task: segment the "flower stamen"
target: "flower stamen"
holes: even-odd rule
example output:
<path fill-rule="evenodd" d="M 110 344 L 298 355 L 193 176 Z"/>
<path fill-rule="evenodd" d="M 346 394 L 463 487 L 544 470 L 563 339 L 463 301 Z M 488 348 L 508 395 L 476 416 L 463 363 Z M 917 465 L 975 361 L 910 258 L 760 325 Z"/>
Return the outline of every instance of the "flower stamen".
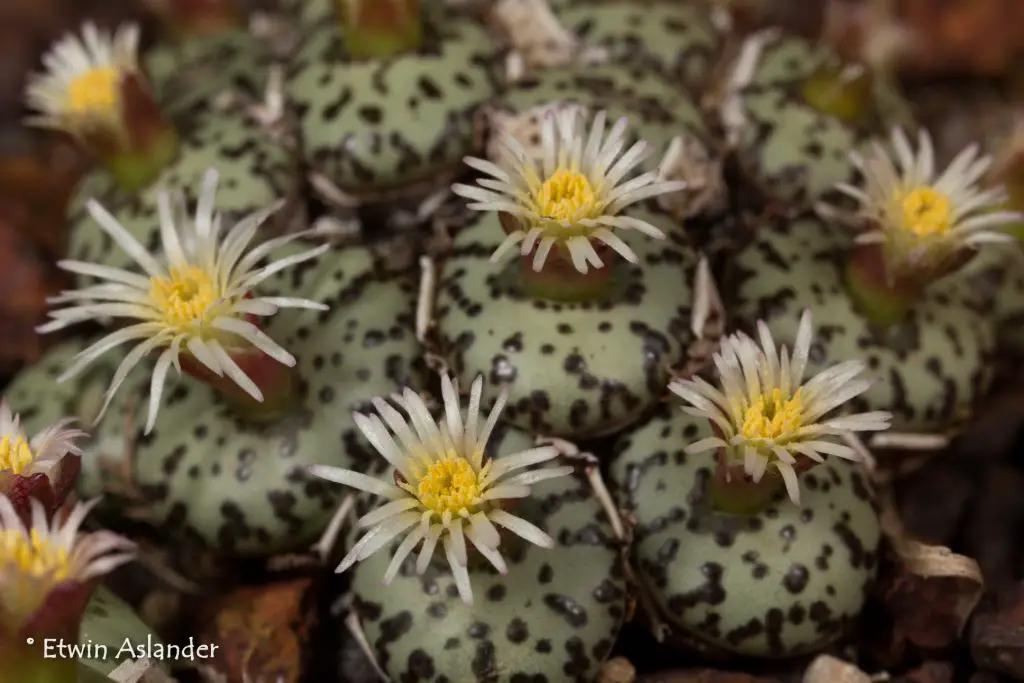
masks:
<path fill-rule="evenodd" d="M 899 202 L 904 224 L 908 230 L 920 237 L 926 237 L 934 235 L 943 235 L 949 232 L 952 222 L 952 208 L 950 198 L 946 195 L 928 186 L 923 186 L 915 189 L 905 195 Z"/>
<path fill-rule="evenodd" d="M 66 547 L 55 544 L 36 529 L 32 529 L 28 535 L 20 531 L 11 529 L 2 529 L 0 533 L 0 558 L 3 562 L 12 564 L 23 574 L 27 574 L 38 579 L 45 579 L 52 584 L 57 584 L 68 578 L 71 573 L 70 555 Z"/>
<path fill-rule="evenodd" d="M 430 464 L 425 475 L 420 479 L 415 489 L 407 484 L 403 487 L 415 495 L 426 508 L 441 516 L 447 513 L 454 515 L 468 515 L 472 508 L 480 502 L 481 487 L 478 474 L 467 459 L 455 454 Z"/>
<path fill-rule="evenodd" d="M 118 88 L 122 73 L 112 65 L 103 65 L 83 72 L 70 79 L 67 86 L 65 104 L 67 113 L 76 115 L 91 114 L 108 114 L 114 110 L 118 102 Z"/>
<path fill-rule="evenodd" d="M 536 197 L 537 204 L 542 214 L 547 218 L 562 221 L 569 221 L 590 216 L 594 210 L 596 202 L 596 196 L 589 179 L 582 173 L 558 168 L 542 185 Z"/>
<path fill-rule="evenodd" d="M 746 409 L 740 432 L 746 440 L 776 440 L 799 429 L 803 421 L 804 404 L 799 389 L 790 397 L 784 397 L 780 389 L 776 388 L 769 394 L 763 394 Z"/>
<path fill-rule="evenodd" d="M 9 470 L 17 475 L 21 474 L 33 463 L 34 455 L 27 441 L 20 434 L 14 435 L 7 434 L 0 438 L 0 471 Z"/>
<path fill-rule="evenodd" d="M 188 265 L 181 268 L 169 267 L 167 276 L 152 276 L 150 282 L 149 297 L 153 304 L 162 314 L 162 321 L 166 326 L 179 330 L 185 330 L 206 324 L 219 314 L 214 309 L 218 300 L 216 284 L 210 274 L 195 265 Z"/>

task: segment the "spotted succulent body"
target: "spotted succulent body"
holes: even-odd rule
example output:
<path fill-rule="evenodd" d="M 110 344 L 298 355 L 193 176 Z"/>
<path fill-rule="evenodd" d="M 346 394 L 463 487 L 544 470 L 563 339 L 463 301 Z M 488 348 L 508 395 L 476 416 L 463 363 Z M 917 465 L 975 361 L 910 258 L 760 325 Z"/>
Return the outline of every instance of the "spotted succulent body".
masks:
<path fill-rule="evenodd" d="M 649 588 L 662 615 L 678 633 L 714 650 L 761 657 L 784 657 L 816 650 L 839 638 L 854 623 L 876 574 L 881 533 L 872 486 L 861 464 L 832 458 L 801 476 L 801 506 L 793 505 L 781 491 L 767 508 L 750 516 L 723 514 L 712 509 L 707 486 L 715 467 L 713 454 L 686 454 L 685 446 L 713 435 L 709 423 L 671 408 L 621 440 L 610 473 L 620 490 L 622 507 L 635 518 L 635 568 Z"/>
<path fill-rule="evenodd" d="M 657 152 L 646 163 L 648 168 L 655 166 L 675 136 L 690 136 L 704 143 L 708 142 L 707 128 L 699 111 L 688 94 L 676 84 L 649 70 L 633 65 L 610 65 L 548 69 L 530 74 L 500 95 L 492 105 L 494 111 L 508 113 L 523 113 L 535 108 L 556 103 L 571 103 L 594 110 L 605 109 L 611 122 L 625 115 L 629 118 L 632 131 L 654 146 Z"/>
<path fill-rule="evenodd" d="M 424 44 L 418 51 L 379 60 L 356 60 L 347 56 L 337 22 L 330 18 L 310 32 L 298 54 L 291 61 L 286 92 L 297 117 L 307 163 L 342 189 L 361 198 L 439 188 L 450 181 L 474 143 L 473 117 L 479 105 L 494 94 L 494 42 L 482 26 L 471 20 L 446 15 L 438 18 L 424 16 Z"/>
<path fill-rule="evenodd" d="M 578 37 L 584 47 L 604 48 L 611 64 L 632 63 L 645 70 L 656 72 L 672 80 L 679 80 L 693 87 L 704 83 L 708 77 L 720 45 L 720 36 L 712 24 L 707 9 L 698 3 L 672 1 L 649 2 L 613 2 L 577 4 L 561 9 L 557 16 L 564 26 Z"/>
<path fill-rule="evenodd" d="M 273 57 L 266 43 L 242 29 L 189 39 L 179 43 L 157 45 L 147 52 L 142 61 L 158 103 L 165 114 L 174 117 L 181 113 L 210 108 L 212 100 L 220 96 L 234 94 L 252 101 L 262 101 Z"/>
<path fill-rule="evenodd" d="M 352 587 L 364 630 L 379 661 L 392 680 L 532 682 L 555 681 L 592 682 L 602 661 L 609 653 L 625 615 L 626 592 L 611 526 L 582 474 L 534 484 L 533 494 L 515 507 L 514 513 L 541 527 L 557 541 L 553 549 L 540 548 L 503 532 L 501 547 L 510 571 L 503 577 L 470 552 L 470 577 L 475 598 L 472 607 L 461 601 L 449 569 L 438 554 L 423 576 L 415 574 L 413 553 L 389 586 L 380 585 L 389 560 L 389 552 L 381 551 L 356 566 Z M 520 432 L 501 430 L 488 446 L 496 454 L 508 454 L 531 446 L 530 438 Z"/>
<path fill-rule="evenodd" d="M 850 151 L 861 146 L 875 130 L 870 124 L 854 125 L 822 112 L 806 103 L 801 92 L 805 83 L 816 67 L 831 60 L 830 55 L 798 38 L 784 37 L 768 42 L 764 47 L 750 82 L 739 91 L 738 96 L 746 120 L 740 128 L 736 151 L 738 161 L 749 181 L 769 198 L 798 209 L 827 197 L 833 197 L 835 183 L 855 181 L 856 170 L 849 158 Z"/>
<path fill-rule="evenodd" d="M 225 553 L 260 555 L 304 548 L 322 531 L 339 502 L 340 490 L 306 474 L 306 466 L 319 463 L 368 471 L 378 462 L 352 422 L 352 410 L 371 410 L 370 399 L 389 394 L 409 383 L 418 348 L 413 330 L 414 284 L 408 276 L 385 273 L 371 265 L 371 256 L 361 248 L 325 254 L 318 262 L 269 279 L 260 292 L 308 298 L 331 306 L 327 312 L 287 311 L 267 320 L 265 332 L 296 356 L 300 397 L 283 419 L 263 425 L 242 421 L 214 390 L 190 378 L 169 377 L 155 429 L 147 436 L 142 431 L 150 368 L 142 365 L 131 372 L 101 423 L 93 428 L 80 481 L 82 495 L 93 496 L 116 484 L 100 458 L 119 462 L 130 448 L 134 459 L 133 477 L 147 518 L 173 537 L 196 540 Z M 54 384 L 55 369 L 66 367 L 75 346 L 65 344 L 15 379 L 10 388 L 11 400 L 25 411 L 30 428 L 52 414 L 54 405 L 71 402 L 70 414 L 92 419 L 118 360 L 113 353 L 69 386 Z"/>
<path fill-rule="evenodd" d="M 1006 246 L 981 249 L 964 267 L 962 274 L 984 304 L 986 313 L 994 321 L 999 347 L 1018 352 L 1024 349 L 1024 249 Z"/>
<path fill-rule="evenodd" d="M 139 617 L 130 606 L 104 586 L 98 586 L 86 607 L 79 635 L 79 644 L 92 645 L 86 652 L 96 657 L 81 657 L 79 661 L 81 665 L 104 676 L 108 675 L 123 662 L 116 657 L 126 641 L 134 647 L 145 645 L 149 642 L 156 644 L 161 643 L 161 639 Z M 105 646 L 107 657 L 102 657 L 103 651 L 99 646 Z M 122 657 L 131 656 L 123 652 Z"/>
<path fill-rule="evenodd" d="M 298 176 L 292 156 L 267 138 L 257 124 L 245 118 L 208 110 L 179 117 L 182 145 L 178 156 L 150 185 L 135 195 L 127 196 L 112 185 L 103 171 L 94 171 L 76 189 L 69 208 L 70 229 L 68 257 L 118 267 L 133 267 L 133 261 L 91 218 L 85 208 L 87 199 L 95 199 L 105 206 L 141 244 L 152 251 L 158 251 L 160 244 L 157 196 L 161 190 L 184 191 L 193 207 L 205 172 L 211 168 L 218 170 L 217 210 L 223 213 L 228 224 L 249 213 L 265 208 L 279 199 L 291 200 L 267 224 L 272 231 L 286 223 L 297 208 Z"/>
<path fill-rule="evenodd" d="M 503 383 L 511 386 L 506 418 L 519 427 L 540 433 L 582 438 L 611 433 L 634 422 L 663 396 L 668 368 L 680 359 L 692 336 L 689 330 L 692 279 L 698 258 L 667 220 L 641 208 L 629 214 L 660 227 L 673 238 L 663 242 L 638 234 L 625 236 L 640 260 L 637 267 L 619 259 L 613 262 L 615 282 L 605 296 L 589 304 L 539 300 L 522 289 L 519 259 L 497 266 L 488 259 L 504 237 L 496 214 L 483 214 L 456 235 L 439 284 L 436 311 L 438 330 L 448 360 L 465 384 L 480 372 L 490 379 L 484 397 L 492 399 Z"/>
<path fill-rule="evenodd" d="M 893 429 L 900 431 L 933 431 L 946 429 L 967 416 L 973 402 L 986 392 L 991 378 L 987 361 L 995 346 L 995 327 L 966 279 L 953 275 L 928 287 L 903 321 L 885 331 L 870 326 L 847 295 L 842 272 L 852 240 L 848 232 L 810 216 L 780 224 L 766 224 L 759 229 L 753 243 L 734 257 L 736 302 L 729 311 L 748 325 L 763 318 L 777 338 L 793 343 L 802 309 L 813 309 L 816 339 L 811 348 L 808 377 L 839 361 L 862 358 L 879 381 L 853 402 L 866 404 L 868 410 L 888 410 L 894 414 Z"/>

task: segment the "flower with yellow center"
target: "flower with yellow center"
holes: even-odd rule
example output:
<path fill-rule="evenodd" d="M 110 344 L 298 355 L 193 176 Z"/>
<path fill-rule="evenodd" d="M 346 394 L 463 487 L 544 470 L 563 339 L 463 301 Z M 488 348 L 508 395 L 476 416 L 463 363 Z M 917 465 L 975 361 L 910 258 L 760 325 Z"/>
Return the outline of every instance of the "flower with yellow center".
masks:
<path fill-rule="evenodd" d="M 793 503 L 799 503 L 797 457 L 804 456 L 804 464 L 822 462 L 823 454 L 856 460 L 856 451 L 831 439 L 855 431 L 877 431 L 889 428 L 891 414 L 879 411 L 829 418 L 825 416 L 869 388 L 872 380 L 857 377 L 865 370 L 865 364 L 857 359 L 840 363 L 803 382 L 812 339 L 812 321 L 810 311 L 805 311 L 801 318 L 792 357 L 784 345 L 779 353 L 765 322 L 757 322 L 761 346 L 742 332 L 726 338 L 713 358 L 722 387 L 716 387 L 699 377 L 672 382 L 670 389 L 690 405 L 683 410 L 688 414 L 708 419 L 718 435 L 698 441 L 686 449 L 694 454 L 720 448 L 729 464 L 742 465 L 745 473 L 755 482 L 761 481 L 769 466 L 778 469 Z"/>
<path fill-rule="evenodd" d="M 478 376 L 471 388 L 468 412 L 463 420 L 457 387 L 448 376 L 442 376 L 442 386 L 445 420 L 436 423 L 423 400 L 409 388 L 392 399 L 406 411 L 408 419 L 382 398 L 373 401 L 379 415 L 354 414 L 356 425 L 379 453 L 394 467 L 393 483 L 350 470 L 324 466 L 311 466 L 311 474 L 361 490 L 390 501 L 362 517 L 357 523 L 362 527 L 373 527 L 355 544 L 336 570 L 341 572 L 378 551 L 398 536 L 404 535 L 383 577 L 385 585 L 391 582 L 408 556 L 420 545 L 415 568 L 422 575 L 441 542 L 463 601 L 473 602 L 468 570 L 467 541 L 503 575 L 508 570 L 499 549 L 499 526 L 541 547 L 553 547 L 554 541 L 535 525 L 502 509 L 500 500 L 528 497 L 531 484 L 572 473 L 572 466 L 548 467 L 516 473 L 522 469 L 554 459 L 559 453 L 554 447 L 540 447 L 492 460 L 484 452 L 508 393 L 501 393 L 486 421 L 481 424 L 480 405 L 484 379 Z"/>
<path fill-rule="evenodd" d="M 32 500 L 31 524 L 22 523 L 9 498 L 0 494 L 0 626 L 15 632 L 43 607 L 60 611 L 60 604 L 47 604 L 48 597 L 58 589 L 86 583 L 109 572 L 134 557 L 134 544 L 110 532 L 79 534 L 79 527 L 97 501 L 76 505 L 64 523 L 55 518 L 51 523 L 40 502 Z"/>
<path fill-rule="evenodd" d="M 936 172 L 933 142 L 927 131 L 921 130 L 918 135 L 918 149 L 915 153 L 903 129 L 895 128 L 891 135 L 891 152 L 875 141 L 865 156 L 852 152 L 851 160 L 863 174 L 863 188 L 841 183 L 836 188 L 859 202 L 859 215 L 868 221 L 869 230 L 858 236 L 858 243 L 877 243 L 883 246 L 889 272 L 940 273 L 967 249 L 972 249 L 984 243 L 1013 241 L 1013 237 L 999 230 L 1011 228 L 1023 218 L 1017 213 L 996 210 L 1008 197 L 1002 187 L 981 190 L 979 182 L 991 165 L 992 158 L 979 155 L 978 145 L 972 145 L 961 151 L 943 172 Z"/>
<path fill-rule="evenodd" d="M 280 202 L 243 219 L 222 237 L 222 220 L 214 207 L 219 174 L 211 168 L 204 177 L 194 220 L 188 220 L 181 208 L 174 210 L 169 192 L 158 194 L 159 223 L 163 252 L 161 261 L 151 254 L 100 204 L 90 200 L 87 210 L 103 230 L 134 259 L 144 274 L 94 263 L 66 260 L 57 264 L 67 271 L 99 278 L 107 282 L 64 293 L 50 302 L 71 304 L 50 312 L 51 321 L 38 329 L 44 334 L 87 320 L 100 320 L 107 317 L 135 319 L 134 323 L 109 334 L 81 352 L 57 381 L 64 381 L 80 373 L 103 354 L 132 340 L 142 340 L 126 356 L 113 376 L 98 421 L 130 370 L 154 349 L 163 348 L 153 371 L 146 433 L 152 429 L 168 371 L 172 365 L 180 372 L 179 353 L 186 353 L 219 377 L 228 377 L 258 402 L 264 399 L 261 391 L 232 358 L 232 349 L 257 349 L 282 364 L 293 366 L 296 359 L 264 333 L 250 318 L 275 314 L 280 308 L 327 309 L 323 304 L 295 297 L 254 296 L 255 287 L 276 273 L 322 254 L 330 245 L 322 245 L 258 266 L 275 250 L 315 231 L 307 231 L 271 239 L 246 252 L 264 221 L 281 206 Z"/>
<path fill-rule="evenodd" d="M 134 25 L 121 27 L 112 35 L 97 28 L 95 24 L 85 23 L 80 35 L 68 35 L 56 44 L 43 58 L 45 73 L 31 77 L 26 90 L 26 101 L 29 107 L 39 112 L 39 116 L 28 119 L 31 124 L 64 130 L 73 134 L 92 128 L 104 127 L 114 131 L 122 122 L 122 82 L 126 75 L 137 75 L 139 70 L 137 60 L 139 29 Z"/>
<path fill-rule="evenodd" d="M 547 112 L 541 127 L 542 158 L 538 164 L 518 140 L 510 136 L 504 138 L 505 158 L 498 163 L 471 157 L 464 159 L 468 165 L 490 177 L 478 181 L 478 186 L 455 184 L 452 189 L 455 193 L 472 201 L 469 209 L 501 212 L 518 219 L 520 227 L 509 234 L 492 256 L 492 261 L 498 261 L 517 247 L 524 258 L 533 252 L 532 268 L 540 271 L 553 248 L 567 251 L 575 268 L 582 273 L 605 265 L 592 241 L 600 242 L 635 264 L 637 256 L 613 230 L 636 230 L 654 238 L 663 238 L 665 233 L 649 223 L 621 213 L 628 207 L 645 199 L 683 190 L 688 185 L 681 181 L 660 181 L 656 170 L 638 175 L 634 169 L 654 151 L 648 142 L 638 141 L 622 153 L 627 141 L 627 118 L 619 119 L 605 138 L 606 112 L 600 111 L 595 115 L 588 135 L 585 128 L 585 111 L 577 106 Z"/>
<path fill-rule="evenodd" d="M 18 414 L 13 414 L 7 399 L 0 401 L 0 494 L 12 494 L 16 487 L 19 493 L 32 494 L 56 504 L 62 503 L 78 470 L 77 462 L 70 468 L 65 460 L 68 456 L 81 457 L 82 451 L 75 441 L 87 435 L 83 431 L 68 427 L 75 421 L 71 419 L 62 420 L 40 431 L 30 438 L 22 430 Z M 30 478 L 40 474 L 44 475 L 45 482 Z M 49 491 L 41 492 L 38 487 L 48 487 Z"/>

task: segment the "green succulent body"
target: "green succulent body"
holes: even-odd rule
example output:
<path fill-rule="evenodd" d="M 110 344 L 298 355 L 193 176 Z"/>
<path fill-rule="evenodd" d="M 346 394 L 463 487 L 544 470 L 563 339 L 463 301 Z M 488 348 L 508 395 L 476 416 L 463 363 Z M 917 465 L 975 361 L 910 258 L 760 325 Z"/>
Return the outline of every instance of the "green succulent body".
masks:
<path fill-rule="evenodd" d="M 423 575 L 414 573 L 415 552 L 387 588 L 380 583 L 390 559 L 387 548 L 356 565 L 352 586 L 364 630 L 379 662 L 392 679 L 442 682 L 481 681 L 509 682 L 554 680 L 592 682 L 602 661 L 609 653 L 625 616 L 626 591 L 610 524 L 584 477 L 577 475 L 542 482 L 532 487 L 534 492 L 514 508 L 513 513 L 541 527 L 557 542 L 553 549 L 540 548 L 503 532 L 501 549 L 510 569 L 504 577 L 481 562 L 470 549 L 470 574 L 475 604 L 463 603 L 440 550 Z M 532 446 L 526 434 L 502 430 L 491 443 L 495 453 L 507 454 Z"/>
<path fill-rule="evenodd" d="M 686 84 L 693 86 L 702 85 L 708 77 L 720 47 L 721 38 L 711 22 L 706 8 L 697 3 L 670 1 L 640 2 L 625 2 L 616 0 L 611 2 L 570 4 L 556 12 L 560 22 L 578 37 L 583 47 L 604 48 L 610 63 L 617 64 L 630 63 L 647 72 L 655 72 L 671 80 L 681 79 Z"/>
<path fill-rule="evenodd" d="M 749 516 L 723 514 L 712 508 L 707 485 L 715 469 L 714 454 L 686 454 L 685 446 L 713 435 L 709 423 L 673 408 L 621 439 L 610 474 L 620 488 L 621 505 L 635 520 L 635 567 L 667 622 L 680 634 L 714 650 L 760 657 L 785 657 L 816 650 L 841 637 L 856 620 L 876 573 L 881 535 L 873 491 L 867 472 L 858 463 L 832 458 L 801 475 L 801 505 L 793 505 L 782 491 L 766 509 Z"/>
<path fill-rule="evenodd" d="M 269 279 L 260 292 L 306 298 L 330 305 L 328 312 L 284 311 L 266 321 L 265 332 L 296 356 L 300 395 L 286 417 L 267 425 L 244 421 L 213 389 L 191 378 L 169 376 L 155 429 L 148 436 L 141 433 L 151 367 L 143 363 L 130 374 L 100 424 L 92 429 L 79 486 L 84 495 L 93 496 L 118 484 L 100 461 L 103 457 L 119 462 L 130 448 L 134 459 L 133 481 L 143 499 L 127 505 L 141 508 L 147 519 L 174 537 L 197 541 L 224 553 L 262 555 L 305 549 L 323 530 L 339 502 L 340 491 L 305 473 L 309 464 L 326 464 L 368 471 L 376 460 L 353 424 L 352 410 L 371 410 L 370 400 L 409 385 L 418 348 L 412 328 L 414 286 L 409 276 L 386 273 L 373 267 L 370 254 L 361 248 L 325 254 L 318 262 Z M 8 392 L 32 428 L 57 414 L 93 418 L 119 358 L 110 353 L 79 379 L 58 386 L 53 378 L 84 343 L 74 342 L 55 347 L 42 361 L 15 378 Z M 122 513 L 124 504 L 106 510 Z"/>
<path fill-rule="evenodd" d="M 746 119 L 739 133 L 736 150 L 737 159 L 747 179 L 770 199 L 780 202 L 784 208 L 801 208 L 823 199 L 836 198 L 833 188 L 837 183 L 855 181 L 856 170 L 849 158 L 850 151 L 863 145 L 876 130 L 869 120 L 856 126 L 813 108 L 803 99 L 802 88 L 817 66 L 836 60 L 829 53 L 800 39 L 784 37 L 768 43 L 761 54 L 751 80 L 737 93 Z"/>
<path fill-rule="evenodd" d="M 878 381 L 850 404 L 870 410 L 888 410 L 894 414 L 893 429 L 899 431 L 926 432 L 944 430 L 965 417 L 976 400 L 986 392 L 992 376 L 987 361 L 995 347 L 995 327 L 992 318 L 986 315 L 968 281 L 956 274 L 933 284 L 919 297 L 903 321 L 889 328 L 877 329 L 857 310 L 847 293 L 842 272 L 853 240 L 848 232 L 811 216 L 780 224 L 765 224 L 758 230 L 753 243 L 733 258 L 736 303 L 729 310 L 749 325 L 763 318 L 777 339 L 794 341 L 801 312 L 808 307 L 813 311 L 816 336 L 807 370 L 808 377 L 840 361 L 862 358 Z"/>
<path fill-rule="evenodd" d="M 122 649 L 128 643 L 134 653 L 137 647 L 150 643 L 161 644 L 162 640 L 139 617 L 129 605 L 104 586 L 99 586 L 88 603 L 81 624 L 78 643 L 84 647 L 85 654 L 78 659 L 81 666 L 106 677 L 123 662 L 117 658 L 120 652 L 122 658 L 132 656 Z M 166 664 L 158 662 L 159 667 Z"/>
<path fill-rule="evenodd" d="M 629 242 L 640 259 L 640 267 L 616 260 L 613 286 L 600 300 L 584 303 L 547 301 L 533 297 L 522 288 L 519 260 L 495 266 L 488 259 L 503 237 L 496 214 L 484 214 L 457 235 L 440 281 L 436 309 L 438 328 L 447 357 L 465 384 L 482 372 L 489 380 L 484 397 L 493 398 L 503 383 L 509 383 L 510 394 L 505 417 L 515 425 L 538 433 L 579 438 L 611 433 L 629 425 L 655 405 L 664 392 L 669 367 L 680 359 L 689 340 L 690 286 L 697 259 L 685 243 L 674 241 L 661 242 L 639 235 Z M 659 224 L 658 217 L 638 210 L 630 215 Z M 674 228 L 663 223 L 667 233 Z"/>
<path fill-rule="evenodd" d="M 424 12 L 424 45 L 417 51 L 380 60 L 356 60 L 347 56 L 337 21 L 329 19 L 310 30 L 299 53 L 290 61 L 287 94 L 297 118 L 307 164 L 341 189 L 357 197 L 371 199 L 387 195 L 403 196 L 442 187 L 457 172 L 463 158 L 474 146 L 474 115 L 478 106 L 494 94 L 494 41 L 482 27 L 472 20 Z"/>
<path fill-rule="evenodd" d="M 213 99 L 226 94 L 236 94 L 251 102 L 261 102 L 267 83 L 268 71 L 274 60 L 266 42 L 252 35 L 247 30 L 239 29 L 208 36 L 191 38 L 179 43 L 156 45 L 146 53 L 142 61 L 158 104 L 166 115 L 173 117 L 210 108 Z"/>
<path fill-rule="evenodd" d="M 176 118 L 183 141 L 178 157 L 146 188 L 137 194 L 129 196 L 117 189 L 103 171 L 93 171 L 77 187 L 69 207 L 69 258 L 123 268 L 135 268 L 134 262 L 95 222 L 86 210 L 86 202 L 91 199 L 98 201 L 118 220 L 133 237 L 149 250 L 160 252 L 160 234 L 157 197 L 161 191 L 184 191 L 193 208 L 205 172 L 212 168 L 220 174 L 215 204 L 228 225 L 249 213 L 266 208 L 280 199 L 286 199 L 286 206 L 267 222 L 271 227 L 284 225 L 297 209 L 298 176 L 295 161 L 286 151 L 266 138 L 257 124 L 245 118 L 228 115 L 207 109 Z"/>

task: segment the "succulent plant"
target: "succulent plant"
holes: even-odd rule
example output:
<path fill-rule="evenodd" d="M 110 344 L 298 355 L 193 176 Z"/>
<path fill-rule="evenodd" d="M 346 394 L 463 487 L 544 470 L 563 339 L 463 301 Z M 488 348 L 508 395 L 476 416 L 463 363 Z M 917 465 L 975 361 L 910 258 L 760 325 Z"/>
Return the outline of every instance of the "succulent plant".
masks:
<path fill-rule="evenodd" d="M 855 240 L 844 228 L 812 216 L 762 226 L 751 245 L 734 258 L 737 305 L 733 311 L 742 319 L 766 318 L 778 334 L 792 334 L 793 309 L 812 303 L 830 332 L 812 363 L 814 369 L 834 359 L 864 353 L 873 370 L 887 379 L 862 397 L 868 406 L 894 412 L 896 429 L 908 432 L 947 432 L 965 418 L 974 403 L 987 389 L 990 377 L 988 361 L 995 347 L 995 321 L 985 313 L 985 300 L 961 272 L 983 243 L 1011 239 L 998 229 L 1013 220 L 1013 213 L 988 211 L 1000 198 L 999 190 L 981 191 L 974 184 L 989 162 L 968 148 L 941 174 L 936 172 L 930 137 L 922 132 L 916 154 L 900 129 L 893 135 L 894 163 L 886 149 L 876 143 L 869 157 L 853 156 L 866 175 L 864 190 L 844 184 L 839 188 L 858 199 L 865 231 Z M 796 268 L 807 276 L 776 279 L 774 275 Z"/>
<path fill-rule="evenodd" d="M 613 432 L 633 422 L 657 400 L 667 365 L 681 358 L 687 333 L 689 297 L 687 270 L 697 265 L 693 253 L 665 215 L 644 205 L 644 200 L 683 189 L 684 182 L 660 180 L 656 170 L 636 175 L 632 170 L 656 149 L 642 140 L 625 150 L 628 119 L 621 116 L 606 135 L 607 111 L 590 114 L 573 105 L 546 112 L 540 133 L 540 148 L 531 150 L 509 133 L 503 158 L 493 161 L 470 159 L 466 162 L 491 177 L 474 186 L 457 185 L 452 189 L 473 202 L 469 206 L 487 213 L 455 236 L 436 304 L 441 345 L 453 366 L 463 377 L 487 372 L 494 381 L 511 383 L 509 419 L 523 429 L 578 438 Z M 647 237 L 626 243 L 620 236 L 632 231 Z M 495 269 L 494 262 L 517 252 L 517 257 Z M 661 245 L 648 239 L 673 235 Z"/>
<path fill-rule="evenodd" d="M 33 682 L 75 680 L 78 663 L 74 657 L 48 657 L 41 651 L 47 641 L 70 643 L 77 642 L 83 614 L 98 579 L 133 557 L 134 547 L 127 540 L 108 532 L 80 533 L 79 528 L 93 504 L 77 504 L 64 522 L 48 515 L 38 501 L 33 501 L 31 521 L 22 521 L 8 497 L 0 495 L 0 623 L 0 648 L 8 674 L 20 681 Z"/>
<path fill-rule="evenodd" d="M 384 401 L 374 402 L 380 417 L 357 416 L 361 430 L 395 469 L 381 481 L 353 471 L 326 467 L 313 468 L 315 474 L 391 501 L 359 518 L 358 527 L 372 527 L 354 543 L 338 571 L 358 563 L 353 584 L 358 610 L 378 661 L 394 680 L 410 675 L 426 678 L 516 680 L 524 676 L 564 676 L 587 681 L 609 651 L 624 616 L 625 591 L 610 528 L 585 479 L 565 476 L 573 473 L 573 466 L 530 468 L 559 456 L 552 446 L 533 447 L 525 435 L 506 429 L 497 422 L 508 392 L 501 394 L 485 421 L 480 409 L 484 378 L 474 380 L 465 417 L 460 405 L 457 387 L 446 375 L 442 379 L 444 418 L 435 422 L 423 400 L 409 388 L 397 399 L 408 419 Z M 387 565 L 380 550 L 402 538 Z M 438 546 L 443 546 L 446 561 L 440 562 Z"/>
<path fill-rule="evenodd" d="M 75 442 L 87 434 L 70 426 L 74 419 L 62 419 L 29 438 L 21 428 L 19 415 L 13 413 L 7 400 L 3 398 L 0 402 L 0 495 L 5 495 L 21 519 L 27 521 L 31 519 L 31 500 L 38 500 L 47 514 L 52 515 L 61 507 L 72 490 L 80 468 L 81 450 Z"/>
<path fill-rule="evenodd" d="M 289 62 L 286 94 L 296 117 L 304 154 L 313 172 L 358 203 L 401 200 L 419 202 L 432 193 L 444 189 L 457 172 L 462 157 L 474 148 L 473 118 L 478 106 L 495 94 L 494 41 L 476 21 L 450 13 L 434 3 L 425 4 L 422 13 L 416 0 L 346 0 L 337 2 L 337 11 L 308 30 L 299 52 Z"/>
<path fill-rule="evenodd" d="M 720 380 L 716 387 L 700 377 L 674 382 L 669 388 L 689 405 L 679 414 L 659 417 L 621 440 L 612 476 L 621 486 L 623 504 L 637 520 L 637 568 L 664 618 L 681 633 L 714 648 L 757 656 L 787 656 L 818 649 L 841 636 L 858 615 L 875 575 L 881 534 L 872 489 L 854 448 L 836 440 L 854 431 L 886 430 L 892 416 L 882 411 L 828 418 L 830 413 L 870 387 L 872 379 L 857 378 L 867 367 L 860 359 L 837 364 L 804 381 L 813 335 L 810 312 L 803 313 L 791 354 L 786 346 L 779 347 L 764 322 L 759 325 L 759 344 L 742 333 L 725 339 L 713 360 Z M 846 464 L 833 462 L 836 458 L 854 461 Z M 714 451 L 717 461 L 704 455 Z"/>

